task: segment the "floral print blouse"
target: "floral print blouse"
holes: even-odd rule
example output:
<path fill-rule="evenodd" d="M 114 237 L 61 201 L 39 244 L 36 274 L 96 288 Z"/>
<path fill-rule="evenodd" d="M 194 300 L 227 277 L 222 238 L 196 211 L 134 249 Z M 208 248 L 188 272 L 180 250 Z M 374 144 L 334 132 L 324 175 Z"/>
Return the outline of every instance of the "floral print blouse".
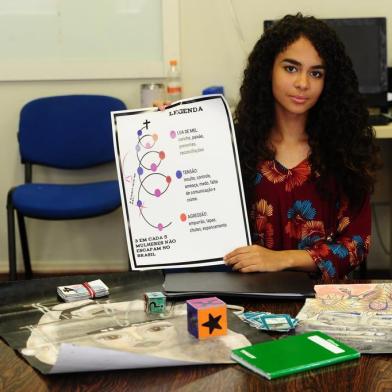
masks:
<path fill-rule="evenodd" d="M 296 249 L 308 251 L 321 272 L 324 281 L 344 278 L 349 272 L 357 267 L 367 256 L 370 244 L 371 214 L 369 196 L 359 210 L 353 211 L 345 198 L 338 194 L 336 186 L 332 181 L 332 190 L 333 198 L 321 198 L 316 189 L 316 184 L 310 179 L 311 171 L 310 165 L 307 159 L 291 169 L 287 169 L 276 160 L 264 161 L 259 164 L 256 177 L 255 196 L 250 215 L 252 226 L 253 242 L 273 250 L 291 250 Z"/>

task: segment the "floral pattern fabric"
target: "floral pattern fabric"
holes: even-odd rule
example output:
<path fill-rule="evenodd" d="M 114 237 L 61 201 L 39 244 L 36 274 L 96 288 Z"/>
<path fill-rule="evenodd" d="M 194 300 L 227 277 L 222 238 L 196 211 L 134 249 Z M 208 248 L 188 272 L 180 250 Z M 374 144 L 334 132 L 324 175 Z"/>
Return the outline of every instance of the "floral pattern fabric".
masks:
<path fill-rule="evenodd" d="M 311 170 L 309 162 L 305 160 L 292 169 L 287 169 L 276 160 L 261 162 L 258 167 L 255 188 L 255 196 L 250 215 L 253 231 L 253 242 L 273 250 L 290 250 L 295 249 L 308 251 L 310 255 L 320 270 L 324 280 L 341 279 L 358 266 L 367 256 L 370 244 L 371 214 L 369 197 L 368 196 L 360 209 L 355 211 L 351 208 L 347 200 L 339 194 L 335 183 L 331 181 L 332 198 L 322 198 L 317 190 L 315 182 L 311 180 Z"/>

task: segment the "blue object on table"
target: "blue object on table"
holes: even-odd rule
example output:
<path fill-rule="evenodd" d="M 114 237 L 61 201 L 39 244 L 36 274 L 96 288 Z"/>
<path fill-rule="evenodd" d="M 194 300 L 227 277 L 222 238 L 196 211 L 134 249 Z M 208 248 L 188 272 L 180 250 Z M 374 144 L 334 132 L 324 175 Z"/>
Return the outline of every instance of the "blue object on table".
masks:
<path fill-rule="evenodd" d="M 222 86 L 211 86 L 202 90 L 202 95 L 204 95 L 219 94 L 224 95 L 224 87 Z"/>
<path fill-rule="evenodd" d="M 21 110 L 18 136 L 21 158 L 25 168 L 25 183 L 13 188 L 8 192 L 7 205 L 9 262 L 9 275 L 11 280 L 16 280 L 16 261 L 14 213 L 16 210 L 26 276 L 30 277 L 32 272 L 24 217 L 28 217 L 49 220 L 63 220 L 88 218 L 106 214 L 118 208 L 121 204 L 118 180 L 74 184 L 32 183 L 32 166 L 36 164 L 54 168 L 74 170 L 87 168 L 114 161 L 114 153 L 110 111 L 126 110 L 125 104 L 119 99 L 101 95 L 66 95 L 40 98 L 28 102 Z"/>

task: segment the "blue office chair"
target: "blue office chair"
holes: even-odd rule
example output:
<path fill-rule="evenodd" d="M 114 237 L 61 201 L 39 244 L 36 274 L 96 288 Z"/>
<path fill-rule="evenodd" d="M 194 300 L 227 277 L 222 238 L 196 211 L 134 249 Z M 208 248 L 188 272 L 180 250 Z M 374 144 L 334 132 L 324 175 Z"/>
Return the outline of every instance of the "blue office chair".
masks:
<path fill-rule="evenodd" d="M 8 193 L 7 206 L 9 263 L 9 280 L 16 280 L 15 212 L 17 216 L 26 277 L 30 278 L 32 274 L 31 264 L 24 217 L 51 220 L 79 219 L 94 217 L 106 214 L 118 208 L 121 203 L 118 182 L 117 180 L 80 184 L 60 184 L 32 183 L 32 168 L 35 164 L 64 169 L 83 169 L 106 163 L 114 160 L 114 153 L 112 136 L 110 111 L 122 110 L 126 109 L 125 103 L 113 97 L 95 95 L 70 95 L 40 98 L 29 102 L 21 109 L 18 138 L 22 163 L 25 167 L 25 184 L 14 187 Z"/>

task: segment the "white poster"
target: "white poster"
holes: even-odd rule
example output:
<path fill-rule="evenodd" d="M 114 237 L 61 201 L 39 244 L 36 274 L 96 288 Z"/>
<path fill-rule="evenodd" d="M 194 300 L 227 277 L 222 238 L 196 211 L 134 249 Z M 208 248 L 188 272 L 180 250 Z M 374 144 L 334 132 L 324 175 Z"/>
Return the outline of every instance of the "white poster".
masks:
<path fill-rule="evenodd" d="M 113 134 L 127 240 L 131 266 L 134 270 L 165 268 L 190 267 L 223 264 L 223 256 L 234 248 L 250 244 L 250 239 L 246 209 L 232 119 L 226 102 L 220 94 L 181 100 L 161 111 L 155 108 L 112 112 Z"/>

